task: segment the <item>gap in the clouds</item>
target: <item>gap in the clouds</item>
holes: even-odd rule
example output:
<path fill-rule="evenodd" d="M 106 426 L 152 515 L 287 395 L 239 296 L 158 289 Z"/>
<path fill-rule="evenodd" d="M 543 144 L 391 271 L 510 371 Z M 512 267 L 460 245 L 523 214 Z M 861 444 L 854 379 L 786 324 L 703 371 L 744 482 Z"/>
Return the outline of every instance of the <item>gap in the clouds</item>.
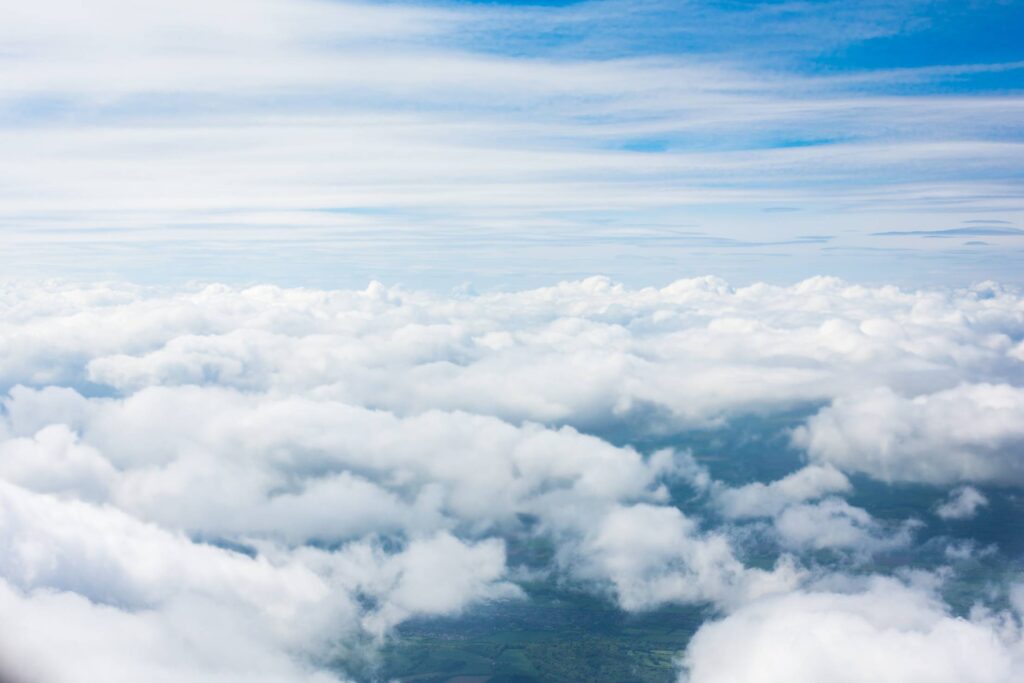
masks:
<path fill-rule="evenodd" d="M 678 658 L 693 635 L 716 611 L 709 605 L 672 605 L 631 614 L 620 609 L 606 587 L 576 582 L 555 570 L 558 547 L 530 515 L 519 515 L 520 528 L 503 530 L 509 566 L 526 596 L 524 600 L 490 602 L 453 617 L 416 618 L 402 624 L 373 661 L 339 660 L 335 666 L 360 680 L 390 680 L 444 683 L 451 681 L 489 683 L 594 682 L 669 683 L 678 678 Z M 621 422 L 580 430 L 621 446 L 632 446 L 646 454 L 665 447 L 689 452 L 718 479 L 735 485 L 780 478 L 803 465 L 801 453 L 790 444 L 789 431 L 821 407 L 816 402 L 777 412 L 736 416 L 709 428 L 666 429 L 667 416 L 639 410 Z M 712 517 L 702 498 L 685 481 L 670 481 L 671 503 L 697 519 Z M 779 549 L 766 540 L 758 547 L 743 548 L 745 565 L 769 569 L 780 556 Z"/>
<path fill-rule="evenodd" d="M 435 683 L 474 681 L 493 683 L 592 682 L 670 683 L 678 678 L 678 657 L 696 631 L 716 612 L 708 605 L 672 605 L 633 614 L 621 610 L 605 587 L 577 583 L 555 571 L 557 543 L 535 527 L 536 519 L 520 514 L 521 529 L 504 535 L 510 567 L 528 578 L 518 581 L 527 597 L 523 600 L 485 604 L 457 617 L 414 619 L 399 626 L 371 670 L 353 671 L 350 662 L 338 662 L 339 668 L 368 680 L 393 680 Z M 737 416 L 713 428 L 665 430 L 666 416 L 633 412 L 631 419 L 583 431 L 621 446 L 632 445 L 645 454 L 666 447 L 689 452 L 717 478 L 737 484 L 779 478 L 802 465 L 800 454 L 789 444 L 789 430 L 818 409 L 815 403 L 779 413 Z M 697 519 L 707 516 L 706 502 L 684 481 L 670 483 L 672 503 Z M 777 547 L 746 549 L 744 563 L 769 569 L 779 556 Z M 662 424 L 660 429 L 651 429 L 655 416 Z"/>
<path fill-rule="evenodd" d="M 116 388 L 109 385 L 97 383 L 83 379 L 79 381 L 70 383 L 67 385 L 86 398 L 123 398 L 125 394 Z"/>
<path fill-rule="evenodd" d="M 945 577 L 940 591 L 954 613 L 964 617 L 980 603 L 998 611 L 1009 606 L 1007 593 L 998 589 L 1018 576 L 1024 557 L 1024 536 L 1019 531 L 1019 521 L 1024 515 L 1024 497 L 1011 487 L 978 487 L 989 502 L 970 519 L 942 520 L 934 513 L 949 492 L 948 487 L 909 483 L 889 483 L 854 474 L 850 478 L 853 489 L 843 496 L 848 503 L 869 513 L 883 533 L 894 535 L 907 524 L 911 534 L 909 542 L 864 553 L 857 550 L 830 549 L 797 552 L 800 562 L 815 572 L 905 576 L 914 571 L 938 572 Z M 816 402 L 769 414 L 734 415 L 717 426 L 700 429 L 650 430 L 650 422 L 622 422 L 584 431 L 621 446 L 632 446 L 646 454 L 665 447 L 690 452 L 715 480 L 732 486 L 778 480 L 806 465 L 805 454 L 792 444 L 789 434 L 822 406 Z M 729 526 L 687 482 L 670 482 L 671 503 L 710 529 L 727 530 L 745 566 L 769 569 L 789 550 L 780 547 L 765 522 L 756 521 Z"/>
<path fill-rule="evenodd" d="M 665 447 L 692 452 L 696 460 L 707 468 L 713 478 L 731 485 L 740 485 L 756 481 L 769 481 L 781 478 L 803 465 L 803 454 L 790 443 L 790 432 L 819 410 L 823 404 L 818 402 L 807 402 L 784 410 L 728 416 L 711 426 L 697 428 L 673 426 L 679 421 L 653 407 L 639 406 L 621 421 L 590 425 L 572 425 L 582 432 L 595 436 L 618 446 L 631 446 L 647 454 Z"/>
<path fill-rule="evenodd" d="M 851 475 L 850 480 L 854 487 L 846 499 L 853 505 L 869 510 L 873 516 L 881 520 L 898 521 L 914 518 L 923 524 L 917 534 L 921 544 L 939 537 L 962 541 L 973 541 L 984 547 L 994 544 L 1006 557 L 1024 561 L 1024 534 L 1020 533 L 1019 520 L 1024 517 L 1024 497 L 1014 487 L 975 486 L 985 497 L 988 503 L 967 519 L 943 520 L 933 513 L 948 493 L 948 487 L 909 483 L 887 483 L 861 475 Z"/>
<path fill-rule="evenodd" d="M 449 681 L 503 683 L 540 683 L 544 681 L 586 682 L 605 681 L 644 683 L 669 683 L 677 678 L 677 657 L 710 613 L 705 607 L 672 606 L 633 615 L 617 609 L 610 601 L 586 592 L 544 583 L 525 585 L 529 600 L 492 603 L 455 618 L 414 619 L 400 626 L 396 635 L 382 650 L 379 668 L 366 678 L 434 683 Z"/>
<path fill-rule="evenodd" d="M 633 615 L 620 609 L 606 587 L 577 582 L 557 572 L 557 543 L 538 528 L 536 519 L 520 514 L 520 528 L 502 532 L 508 552 L 508 563 L 526 599 L 485 603 L 451 618 L 416 618 L 400 625 L 370 666 L 339 660 L 336 666 L 361 680 L 394 680 L 427 683 L 484 683 L 596 682 L 667 683 L 678 679 L 678 657 L 700 626 L 717 613 L 708 605 L 672 605 Z M 947 487 L 882 482 L 853 474 L 853 489 L 842 496 L 848 503 L 869 513 L 882 537 L 895 537 L 909 522 L 911 531 L 908 542 L 869 548 L 829 548 L 799 550 L 781 547 L 768 519 L 731 522 L 720 517 L 707 498 L 686 481 L 670 481 L 671 503 L 708 530 L 728 535 L 745 567 L 769 569 L 786 553 L 795 554 L 800 564 L 814 575 L 913 577 L 913 573 L 943 577 L 939 591 L 955 615 L 966 616 L 979 604 L 998 611 L 1009 605 L 1004 587 L 1019 574 L 1024 542 L 1016 531 L 1024 509 L 1024 499 L 1012 489 L 982 488 L 990 503 L 971 520 L 940 520 L 934 513 L 949 491 Z M 805 455 L 791 443 L 790 431 L 819 409 L 819 403 L 809 403 L 772 413 L 734 415 L 713 427 L 652 431 L 648 421 L 625 421 L 586 431 L 621 446 L 630 445 L 647 454 L 663 447 L 689 452 L 717 481 L 733 486 L 777 480 L 807 465 Z"/>
<path fill-rule="evenodd" d="M 256 558 L 259 554 L 258 549 L 252 545 L 235 539 L 227 538 L 221 536 L 213 537 L 207 537 L 203 535 L 193 535 L 191 540 L 198 543 L 202 543 L 225 550 L 240 554 L 252 558 Z"/>

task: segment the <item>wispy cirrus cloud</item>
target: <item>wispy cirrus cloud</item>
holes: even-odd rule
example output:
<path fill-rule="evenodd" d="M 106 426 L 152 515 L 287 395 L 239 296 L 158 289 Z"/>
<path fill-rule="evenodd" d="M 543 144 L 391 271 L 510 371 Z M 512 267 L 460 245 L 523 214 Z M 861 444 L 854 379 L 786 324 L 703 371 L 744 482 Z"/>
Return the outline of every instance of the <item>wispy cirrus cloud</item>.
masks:
<path fill-rule="evenodd" d="M 732 242 L 773 243 L 766 251 L 782 256 L 821 254 L 812 242 L 790 242 L 796 235 L 823 232 L 849 246 L 864 246 L 869 232 L 905 230 L 913 215 L 973 220 L 981 213 L 1013 220 L 1019 201 L 1021 97 L 1010 88 L 948 88 L 948 79 L 1014 78 L 1018 62 L 846 70 L 808 69 L 807 55 L 910 30 L 901 10 L 756 7 L 746 12 L 709 7 L 584 3 L 556 9 L 499 6 L 278 2 L 140 8 L 108 0 L 83 17 L 73 4 L 51 1 L 7 10 L 0 33 L 0 131 L 3 210 L 0 227 L 13 246 L 53 270 L 127 274 L 139 258 L 152 261 L 140 271 L 172 277 L 171 261 L 190 278 L 212 271 L 234 280 L 252 272 L 251 257 L 201 263 L 201 253 L 252 253 L 256 260 L 288 243 L 298 262 L 327 252 L 348 271 L 409 239 L 425 242 L 431 254 L 424 267 L 475 280 L 498 248 L 527 269 L 538 234 L 564 240 L 605 239 L 614 246 L 586 257 L 601 269 L 628 278 L 638 275 L 614 236 L 625 229 L 668 230 L 691 224 L 723 241 L 718 245 L 677 242 L 669 252 L 683 260 Z M 714 35 L 712 27 L 765 46 L 757 58 Z M 420 280 L 379 258 L 369 275 Z M 645 43 L 628 31 L 658 24 L 663 38 Z M 762 56 L 787 45 L 793 47 L 780 62 Z M 655 250 L 638 248 L 636 256 L 658 260 Z M 74 258 L 69 249 L 92 251 L 90 259 Z"/>
<path fill-rule="evenodd" d="M 872 233 L 876 236 L 888 236 L 895 237 L 918 236 L 930 238 L 951 238 L 980 236 L 987 237 L 1007 236 L 1012 237 L 1024 236 L 1024 230 L 1011 227 L 1004 227 L 1000 225 L 992 225 L 981 223 L 967 227 L 933 230 L 891 231 Z"/>

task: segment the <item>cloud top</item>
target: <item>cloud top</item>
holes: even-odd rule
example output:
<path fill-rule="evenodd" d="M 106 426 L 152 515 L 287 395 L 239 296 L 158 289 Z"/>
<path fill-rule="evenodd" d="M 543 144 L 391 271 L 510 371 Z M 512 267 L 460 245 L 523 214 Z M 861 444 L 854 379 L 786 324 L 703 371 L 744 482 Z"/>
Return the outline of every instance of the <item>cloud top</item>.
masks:
<path fill-rule="evenodd" d="M 716 680 L 718 639 L 772 640 L 794 618 L 821 629 L 854 630 L 865 648 L 888 647 L 880 634 L 894 630 L 918 654 L 987 642 L 996 675 L 1017 666 L 1014 639 L 994 641 L 992 620 L 957 621 L 935 599 L 889 583 L 843 592 L 822 584 L 822 556 L 861 570 L 877 555 L 906 551 L 925 523 L 915 518 L 881 519 L 856 499 L 858 477 L 934 486 L 936 516 L 964 520 L 986 505 L 989 485 L 1019 486 L 1023 304 L 1017 292 L 989 283 L 959 291 L 908 291 L 816 278 L 791 286 L 734 287 L 716 277 L 681 280 L 661 288 L 632 289 L 598 276 L 534 291 L 442 295 L 375 284 L 359 291 L 213 286 L 168 290 L 124 286 L 8 283 L 0 293 L 0 384 L 3 388 L 0 436 L 0 603 L 30 626 L 58 619 L 63 625 L 45 640 L 31 627 L 0 642 L 0 654 L 13 671 L 60 682 L 79 680 L 81 669 L 42 655 L 81 628 L 92 629 L 75 661 L 108 680 L 341 680 L 410 618 L 456 616 L 490 601 L 528 601 L 531 580 L 587 591 L 624 611 L 641 612 L 672 605 L 703 605 L 720 618 L 700 631 L 687 656 L 693 681 Z M 717 448 L 650 447 L 689 433 L 712 433 L 738 420 L 795 414 L 796 429 L 760 436 L 808 461 L 770 480 L 724 481 L 712 467 Z M 818 662 L 785 664 L 784 674 L 815 676 L 841 670 L 841 652 L 822 652 Z M 895 656 L 894 671 L 921 677 L 930 672 Z M 756 647 L 729 666 L 762 667 Z M 961 543 L 943 557 L 970 561 L 972 551 Z M 872 620 L 869 606 L 890 599 L 891 610 Z M 963 665 L 952 649 L 944 666 L 957 673 Z"/>

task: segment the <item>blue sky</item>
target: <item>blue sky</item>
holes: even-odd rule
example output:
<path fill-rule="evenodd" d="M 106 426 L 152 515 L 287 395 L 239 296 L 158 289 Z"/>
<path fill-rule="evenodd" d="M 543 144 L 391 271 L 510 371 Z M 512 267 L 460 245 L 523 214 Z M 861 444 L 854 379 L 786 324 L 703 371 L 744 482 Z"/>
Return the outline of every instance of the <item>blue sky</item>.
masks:
<path fill-rule="evenodd" d="M 86 11 L 65 0 L 50 0 L 0 9 L 0 236 L 5 244 L 0 264 L 13 277 L 109 278 L 165 283 L 194 279 L 352 287 L 373 278 L 420 287 L 519 287 L 602 273 L 631 284 L 654 284 L 711 272 L 737 282 L 789 282 L 816 274 L 911 285 L 964 284 L 990 278 L 1019 283 L 1024 244 L 1024 45 L 1024 4 L 1008 2 L 777 2 L 671 3 L 653 2 L 358 4 L 312 0 L 185 2 L 142 8 L 121 0 L 100 0 Z"/>

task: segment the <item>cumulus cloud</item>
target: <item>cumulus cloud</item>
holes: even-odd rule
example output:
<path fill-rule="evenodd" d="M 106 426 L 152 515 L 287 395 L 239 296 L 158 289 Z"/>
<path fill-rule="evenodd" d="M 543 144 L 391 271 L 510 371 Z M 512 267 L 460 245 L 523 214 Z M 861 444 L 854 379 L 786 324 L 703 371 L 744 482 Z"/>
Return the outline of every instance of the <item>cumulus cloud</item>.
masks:
<path fill-rule="evenodd" d="M 412 616 L 456 614 L 474 601 L 521 597 L 521 592 L 515 585 L 501 580 L 506 573 L 504 543 L 494 538 L 474 544 L 466 544 L 448 534 L 440 534 L 434 538 L 414 541 L 401 554 L 387 555 L 370 545 L 362 544 L 349 549 L 340 557 L 346 569 L 359 577 L 357 584 L 361 597 L 373 599 L 375 606 L 363 617 L 362 625 L 377 637 L 383 636 L 394 626 Z"/>
<path fill-rule="evenodd" d="M 740 521 L 765 517 L 771 519 L 771 532 L 780 547 L 789 551 L 844 550 L 862 556 L 906 545 L 911 542 L 913 529 L 921 523 L 915 520 L 907 520 L 900 524 L 884 524 L 875 519 L 866 510 L 851 505 L 837 496 L 852 493 L 853 487 L 846 475 L 830 465 L 809 465 L 774 481 L 766 483 L 758 481 L 730 488 L 717 481 L 712 484 L 712 502 L 725 519 Z M 756 525 L 755 530 L 762 539 L 770 535 L 764 525 Z"/>
<path fill-rule="evenodd" d="M 804 591 L 768 597 L 745 606 L 721 620 L 702 626 L 691 642 L 684 658 L 686 672 L 681 680 L 691 683 L 754 681 L 761 683 L 810 683 L 825 680 L 843 682 L 879 681 L 897 683 L 1009 683 L 1018 677 L 1024 662 L 1024 644 L 1018 615 L 989 613 L 979 609 L 968 618 L 954 616 L 934 594 L 923 588 L 906 585 L 891 579 L 873 579 L 863 589 Z"/>
<path fill-rule="evenodd" d="M 264 560 L 193 542 L 179 534 L 140 521 L 113 507 L 99 507 L 75 500 L 64 501 L 42 494 L 36 494 L 0 481 L 0 536 L 6 551 L 0 565 L 7 580 L 25 589 L 44 588 L 75 591 L 93 601 L 139 608 L 153 606 L 179 592 L 193 592 L 217 596 L 276 614 L 287 614 L 303 604 L 323 600 L 328 592 L 320 577 L 298 565 L 273 566 Z"/>
<path fill-rule="evenodd" d="M 734 519 L 748 517 L 773 517 L 791 504 L 819 498 L 823 495 L 850 491 L 852 487 L 847 477 L 831 466 L 821 466 L 811 465 L 771 483 L 755 482 L 741 487 L 720 489 L 716 494 L 716 502 L 726 517 Z"/>
<path fill-rule="evenodd" d="M 37 494 L 0 481 L 0 544 L 6 549 L 0 565 L 7 614 L 33 613 L 26 623 L 38 625 L 3 643 L 31 673 L 34 657 L 67 641 L 75 652 L 95 647 L 96 652 L 42 669 L 45 680 L 78 681 L 86 671 L 125 682 L 145 671 L 159 680 L 242 680 L 248 675 L 260 680 L 335 680 L 313 667 L 303 674 L 295 656 L 310 655 L 322 660 L 334 649 L 359 642 L 362 633 L 377 638 L 410 616 L 455 614 L 478 600 L 518 598 L 521 592 L 506 580 L 504 545 L 497 539 L 469 543 L 444 533 L 416 539 L 400 550 L 388 552 L 372 541 L 360 541 L 329 552 L 306 547 L 296 551 L 265 546 L 260 554 L 250 555 L 190 540 L 185 536 L 139 520 L 115 508 Z M 65 612 L 69 620 L 54 634 L 41 625 Z M 117 649 L 138 640 L 141 649 L 120 656 Z M 76 627 L 91 633 L 85 641 L 75 634 Z M 194 629 L 202 622 L 203 635 Z"/>
<path fill-rule="evenodd" d="M 750 578 L 723 536 L 705 536 L 675 508 L 662 505 L 667 493 L 659 479 L 676 471 L 674 453 L 661 450 L 646 458 L 632 448 L 619 448 L 568 427 L 549 429 L 532 423 L 517 427 L 491 417 L 433 411 L 403 418 L 334 401 L 247 394 L 217 388 L 173 387 L 145 389 L 124 399 L 88 399 L 79 404 L 83 411 L 72 420 L 81 425 L 82 440 L 102 450 L 118 468 L 110 485 L 109 501 L 137 517 L 204 537 L 261 538 L 300 546 L 310 542 L 343 541 L 377 533 L 418 534 L 447 530 L 484 533 L 516 525 L 520 513 L 534 515 L 572 557 L 573 571 L 584 578 L 611 582 L 621 603 L 628 608 L 650 607 L 667 602 L 719 601 L 744 588 Z M 48 399 L 42 392 L 17 390 L 8 403 L 17 415 L 32 411 L 18 408 L 20 400 L 34 406 Z M 647 528 L 653 545 L 631 546 Z M 35 423 L 11 423 L 11 431 L 36 428 Z M 626 560 L 643 563 L 645 567 L 626 567 Z M 624 508 L 622 501 L 649 501 Z"/>
<path fill-rule="evenodd" d="M 771 572 L 746 568 L 735 556 L 725 536 L 718 534 L 700 534 L 694 523 L 675 508 L 640 505 L 613 508 L 588 534 L 579 551 L 587 561 L 580 571 L 585 576 L 589 574 L 610 579 L 620 604 L 627 610 L 642 610 L 673 602 L 679 603 L 716 601 L 721 604 L 731 604 L 761 593 L 785 590 L 799 582 L 799 573 L 791 564 L 781 563 Z"/>
<path fill-rule="evenodd" d="M 164 683 L 195 680 L 204 683 L 282 683 L 294 681 L 305 683 L 337 683 L 342 679 L 319 668 L 304 665 L 281 648 L 279 641 L 243 614 L 227 610 L 203 598 L 178 599 L 159 610 L 129 611 L 93 602 L 74 592 L 41 590 L 25 592 L 0 579 L 0 612 L 19 628 L 6 629 L 0 647 L 0 661 L 5 683 L 76 683 L 97 679 L 121 683 L 143 680 Z"/>
<path fill-rule="evenodd" d="M 794 550 L 849 549 L 863 554 L 907 544 L 916 522 L 910 521 L 897 528 L 888 528 L 875 520 L 866 510 L 851 505 L 833 494 L 848 494 L 853 488 L 847 477 L 830 465 L 809 465 L 781 479 L 768 483 L 756 482 L 732 489 L 718 484 L 713 491 L 713 502 L 726 519 L 738 520 L 763 517 L 771 518 L 775 534 L 783 547 Z"/>
<path fill-rule="evenodd" d="M 374 285 L 364 291 L 285 290 L 264 286 L 241 290 L 219 287 L 169 294 L 99 286 L 89 289 L 11 287 L 7 295 L 12 303 L 4 325 L 0 381 L 4 386 L 61 384 L 91 388 L 100 385 L 128 393 L 153 385 L 217 385 L 252 391 L 311 392 L 402 413 L 433 409 L 466 410 L 517 421 L 566 422 L 581 426 L 628 418 L 668 419 L 671 424 L 707 424 L 728 413 L 832 398 L 885 385 L 904 396 L 950 389 L 963 382 L 998 383 L 1022 378 L 1013 340 L 1024 333 L 1019 297 L 1004 291 L 982 297 L 976 292 L 903 292 L 891 287 L 868 289 L 821 277 L 788 288 L 759 285 L 735 289 L 715 278 L 685 279 L 660 289 L 629 290 L 602 277 L 532 291 L 449 298 Z"/>
<path fill-rule="evenodd" d="M 828 498 L 818 503 L 793 505 L 783 509 L 774 520 L 774 526 L 784 545 L 793 548 L 809 548 L 817 550 L 828 548 L 842 548 L 867 552 L 905 545 L 910 542 L 910 534 L 918 523 L 911 519 L 896 529 L 886 529 L 865 510 L 851 505 L 845 501 L 837 498 Z"/>
<path fill-rule="evenodd" d="M 901 396 L 888 387 L 880 387 L 865 393 L 838 398 L 794 433 L 795 441 L 806 449 L 813 460 L 831 463 L 847 471 L 862 472 L 886 481 L 912 481 L 940 484 L 965 482 L 1024 484 L 1024 390 L 1008 384 L 965 384 L 948 389 L 911 397 Z"/>
<path fill-rule="evenodd" d="M 987 506 L 989 502 L 987 497 L 975 488 L 970 486 L 963 486 L 951 492 L 945 501 L 936 507 L 935 512 L 940 518 L 947 520 L 954 520 L 969 519 L 975 516 L 980 508 Z"/>
<path fill-rule="evenodd" d="M 66 492 L 87 500 L 106 500 L 109 495 L 110 486 L 117 477 L 117 471 L 97 449 L 78 443 L 78 436 L 63 424 L 54 424 L 43 428 L 30 437 L 12 438 L 0 443 L 0 478 L 20 485 L 30 490 L 55 493 Z"/>
<path fill-rule="evenodd" d="M 660 289 L 629 290 L 602 277 L 537 290 L 449 297 L 374 284 L 362 291 L 202 288 L 163 292 L 124 286 L 9 285 L 0 292 L 0 385 L 5 389 L 0 416 L 0 596 L 7 614 L 38 614 L 39 623 L 68 615 L 53 643 L 92 623 L 83 662 L 110 680 L 334 680 L 328 665 L 385 641 L 407 618 L 459 614 L 482 601 L 524 599 L 505 551 L 508 538 L 541 538 L 555 549 L 550 563 L 529 570 L 596 590 L 625 610 L 640 611 L 671 603 L 712 604 L 731 625 L 773 595 L 812 600 L 802 587 L 814 573 L 801 558 L 829 548 L 851 557 L 912 542 L 913 522 L 884 523 L 841 498 L 854 491 L 848 472 L 897 481 L 1019 483 L 1020 337 L 1024 332 L 1020 298 L 1008 291 L 904 292 L 888 287 L 868 289 L 821 277 L 790 287 L 732 287 L 714 277 L 680 281 Z M 616 431 L 639 443 L 694 428 L 711 429 L 744 415 L 808 409 L 821 407 L 793 436 L 811 462 L 776 481 L 729 486 L 713 478 L 696 453 L 668 448 L 640 449 L 596 435 Z M 77 680 L 69 664 L 46 661 L 41 626 L 0 641 L 0 664 L 54 681 Z M 733 531 L 770 528 L 771 557 L 753 562 Z M 982 504 L 965 488 L 936 511 L 966 514 Z M 707 508 L 679 506 L 680 486 Z M 702 673 L 699 642 L 694 641 L 692 672 Z M 203 640 L 189 614 L 210 627 Z"/>
<path fill-rule="evenodd" d="M 79 426 L 81 443 L 101 451 L 118 470 L 111 483 L 111 500 L 143 517 L 192 532 L 288 535 L 297 540 L 338 540 L 375 530 L 438 527 L 461 522 L 481 528 L 507 521 L 520 512 L 544 513 L 564 493 L 576 499 L 612 502 L 621 499 L 663 497 L 657 478 L 673 468 L 670 457 L 644 457 L 633 448 L 619 448 L 569 427 L 553 429 L 530 423 L 516 426 L 492 417 L 461 412 L 430 411 L 406 417 L 328 399 L 246 393 L 213 387 L 153 387 L 120 399 L 93 398 L 79 402 L 81 413 L 67 416 Z M 49 399 L 42 391 L 18 390 L 8 400 L 12 415 L 25 415 Z M 10 431 L 31 434 L 38 425 L 32 421 L 11 420 Z"/>
<path fill-rule="evenodd" d="M 7 483 L 0 483 L 0 542 L 4 549 L 0 595 L 5 615 L 23 626 L 4 635 L 2 650 L 29 680 L 78 681 L 99 677 L 108 680 L 241 680 L 250 675 L 256 680 L 334 680 L 331 676 L 301 670 L 293 655 L 324 641 L 330 631 L 352 633 L 357 611 L 351 595 L 331 589 L 327 578 L 294 561 L 276 562 L 194 542 L 183 536 L 137 520 L 115 508 L 31 493 Z"/>

